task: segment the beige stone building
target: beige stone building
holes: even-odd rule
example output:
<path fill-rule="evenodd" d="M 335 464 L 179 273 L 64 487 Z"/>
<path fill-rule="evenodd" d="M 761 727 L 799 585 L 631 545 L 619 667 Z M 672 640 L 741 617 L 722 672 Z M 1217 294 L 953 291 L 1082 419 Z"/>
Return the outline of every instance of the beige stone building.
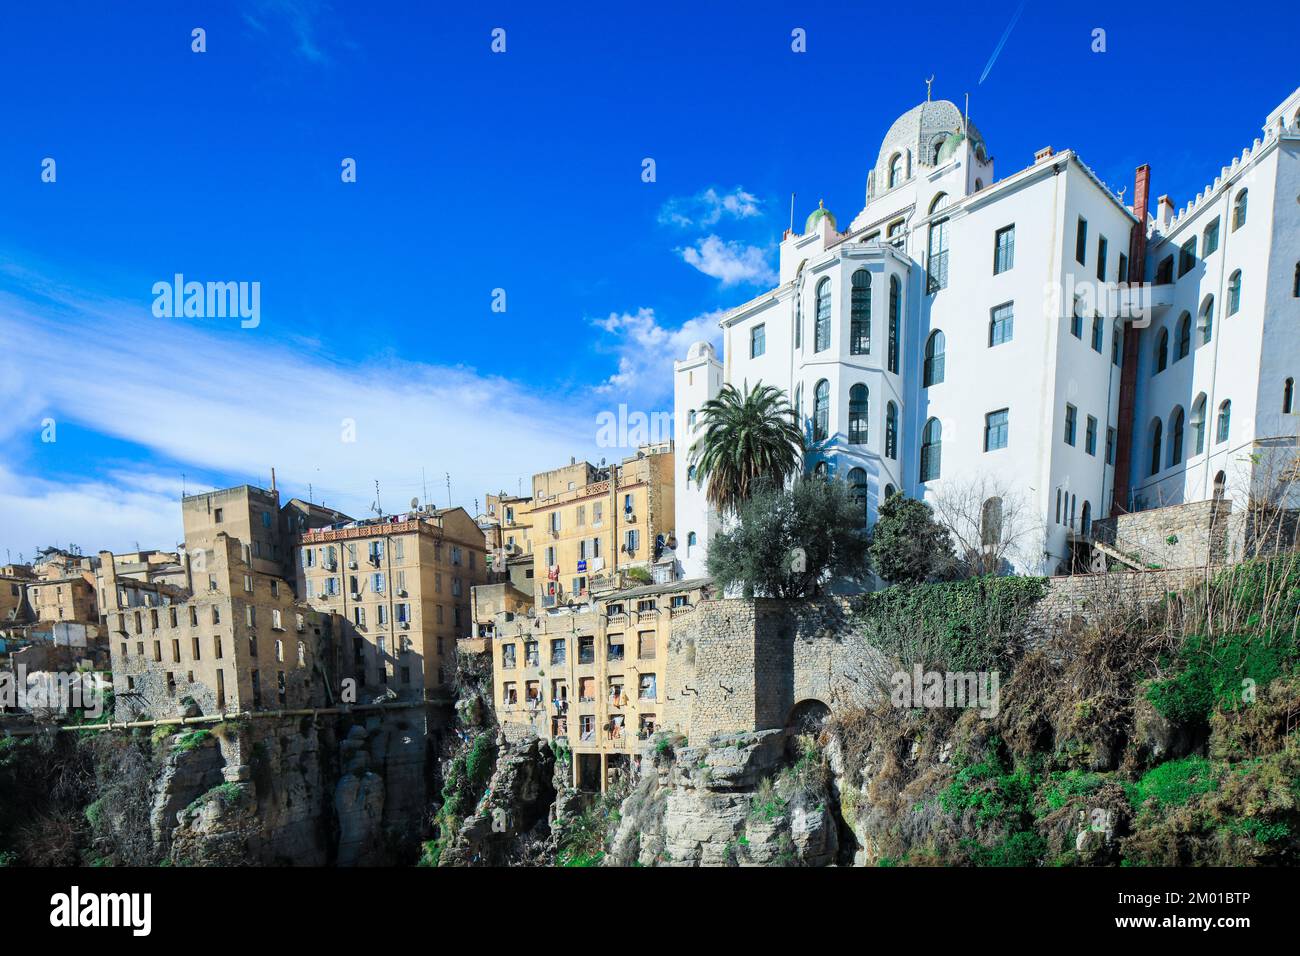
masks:
<path fill-rule="evenodd" d="M 651 566 L 673 542 L 674 502 L 672 442 L 646 446 L 620 463 L 600 468 L 583 461 L 534 475 L 530 518 L 533 544 L 535 602 L 541 610 L 585 601 L 589 596 L 622 587 L 633 581 L 651 582 Z"/>
<path fill-rule="evenodd" d="M 510 611 L 497 598 L 484 595 L 483 610 L 495 605 L 496 611 L 484 636 L 493 653 L 493 688 L 497 718 L 508 737 L 517 738 L 534 734 L 548 740 L 563 738 L 574 751 L 574 785 L 587 790 L 604 790 L 619 773 L 626 773 L 637 760 L 670 705 L 665 670 L 673 617 L 686 613 L 707 595 L 708 580 L 700 579 L 634 588 L 598 595 L 589 602 L 550 611 Z"/>
<path fill-rule="evenodd" d="M 338 681 L 331 652 L 339 622 L 296 602 L 291 587 L 277 575 L 260 572 L 257 563 L 247 560 L 244 543 L 219 531 L 208 546 L 188 549 L 191 587 L 178 596 L 170 585 L 117 576 L 114 555 L 100 552 L 101 579 L 108 602 L 105 612 L 115 693 L 120 713 L 147 713 L 155 717 L 171 717 L 190 711 L 212 714 L 322 706 L 336 701 Z"/>
<path fill-rule="evenodd" d="M 283 575 L 286 554 L 281 534 L 279 492 L 273 488 L 269 491 L 252 485 L 242 485 L 236 487 L 187 496 L 182 499 L 182 514 L 185 545 L 188 550 L 212 548 L 218 535 L 223 534 L 238 540 L 246 547 L 246 560 L 256 572 Z"/>
<path fill-rule="evenodd" d="M 471 588 L 487 582 L 486 545 L 482 531 L 463 507 L 417 512 L 311 530 L 296 536 L 296 588 L 313 608 L 338 614 L 342 618 L 345 646 L 350 647 L 355 669 L 369 692 L 390 690 L 401 696 L 421 697 L 448 685 L 454 676 L 456 640 L 471 635 Z"/>

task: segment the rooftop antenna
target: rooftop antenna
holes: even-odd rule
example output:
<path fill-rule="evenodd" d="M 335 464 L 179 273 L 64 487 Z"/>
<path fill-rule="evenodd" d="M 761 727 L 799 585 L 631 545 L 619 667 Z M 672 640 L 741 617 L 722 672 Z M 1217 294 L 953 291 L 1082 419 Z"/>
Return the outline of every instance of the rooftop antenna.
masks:
<path fill-rule="evenodd" d="M 933 74 L 926 80 L 927 92 L 927 102 L 931 102 L 931 88 L 935 77 Z"/>
<path fill-rule="evenodd" d="M 423 497 L 424 502 L 427 504 L 429 500 L 426 472 L 424 467 L 422 465 L 422 475 Z"/>
<path fill-rule="evenodd" d="M 413 512 L 417 511 L 419 507 L 419 498 L 413 497 L 410 502 L 410 510 Z"/>
<path fill-rule="evenodd" d="M 965 95 L 965 107 L 963 119 L 963 132 L 968 132 L 969 114 L 969 95 L 968 91 Z"/>
<path fill-rule="evenodd" d="M 792 191 L 790 209 L 790 224 L 789 229 L 790 233 L 793 233 L 794 214 L 796 193 Z"/>
<path fill-rule="evenodd" d="M 445 473 L 447 490 L 448 494 L 448 508 L 452 507 L 451 496 L 451 489 L 450 476 L 449 472 Z"/>
<path fill-rule="evenodd" d="M 380 503 L 380 495 L 379 482 L 376 478 L 375 482 L 376 494 L 376 500 L 374 506 L 374 510 L 378 516 L 382 517 L 382 507 Z"/>

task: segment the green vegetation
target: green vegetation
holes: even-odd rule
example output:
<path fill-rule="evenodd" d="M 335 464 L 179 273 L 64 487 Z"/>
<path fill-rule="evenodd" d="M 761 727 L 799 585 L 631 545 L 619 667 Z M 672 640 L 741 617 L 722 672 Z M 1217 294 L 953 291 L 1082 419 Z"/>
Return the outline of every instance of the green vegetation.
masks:
<path fill-rule="evenodd" d="M 1203 757 L 1193 755 L 1182 759 L 1160 764 L 1146 773 L 1129 789 L 1130 799 L 1135 809 L 1141 808 L 1150 800 L 1160 809 L 1185 805 L 1196 796 L 1218 789 L 1220 769 Z"/>
<path fill-rule="evenodd" d="M 803 436 L 784 392 L 775 387 L 759 383 L 743 394 L 729 383 L 723 385 L 718 395 L 704 404 L 699 413 L 699 427 L 704 434 L 690 449 L 691 463 L 696 467 L 696 482 L 705 487 L 708 500 L 721 512 L 736 515 L 751 497 L 765 487 L 779 487 L 800 469 L 804 448 Z"/>
<path fill-rule="evenodd" d="M 863 506 L 843 481 L 809 477 L 796 479 L 788 489 L 777 486 L 754 488 L 739 508 L 739 522 L 716 536 L 710 546 L 707 560 L 709 573 L 720 590 L 740 584 L 745 594 L 791 599 L 817 595 L 827 575 L 852 581 L 864 580 L 868 571 L 867 540 L 863 527 Z"/>
<path fill-rule="evenodd" d="M 173 746 L 173 751 L 179 753 L 185 753 L 193 750 L 202 745 L 204 741 L 212 738 L 212 733 L 207 730 L 197 730 L 180 736 Z"/>
<path fill-rule="evenodd" d="M 955 556 L 949 532 L 935 520 L 932 509 L 924 502 L 895 493 L 879 506 L 877 521 L 871 532 L 870 559 L 877 574 L 887 581 L 900 584 L 915 584 L 948 574 L 954 566 Z"/>
<path fill-rule="evenodd" d="M 601 865 L 605 859 L 607 838 L 616 828 L 620 819 L 619 809 L 624 793 L 611 791 L 598 798 L 575 818 L 562 826 L 556 857 L 557 865 L 567 867 L 588 867 Z"/>

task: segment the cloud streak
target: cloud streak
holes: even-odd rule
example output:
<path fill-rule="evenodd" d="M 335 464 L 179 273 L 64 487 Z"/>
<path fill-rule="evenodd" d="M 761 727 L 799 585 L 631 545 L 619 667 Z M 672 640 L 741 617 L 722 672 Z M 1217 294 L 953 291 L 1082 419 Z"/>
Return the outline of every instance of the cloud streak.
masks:
<path fill-rule="evenodd" d="M 778 276 L 768 263 L 766 250 L 736 240 L 726 241 L 712 234 L 697 241 L 694 245 L 676 250 L 684 261 L 702 273 L 719 280 L 722 286 L 727 287 L 739 284 L 775 284 Z"/>

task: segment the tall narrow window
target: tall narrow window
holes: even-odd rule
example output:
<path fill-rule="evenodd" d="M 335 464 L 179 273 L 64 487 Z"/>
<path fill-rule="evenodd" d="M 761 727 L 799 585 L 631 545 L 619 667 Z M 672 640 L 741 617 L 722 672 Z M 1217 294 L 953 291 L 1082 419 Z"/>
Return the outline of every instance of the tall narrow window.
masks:
<path fill-rule="evenodd" d="M 942 428 L 938 418 L 931 418 L 926 423 L 923 430 L 920 461 L 920 478 L 921 482 L 938 479 L 940 475 L 942 439 Z"/>
<path fill-rule="evenodd" d="M 866 471 L 860 467 L 854 467 L 848 471 L 847 480 L 851 496 L 861 510 L 864 525 L 867 518 L 868 490 L 868 479 Z"/>
<path fill-rule="evenodd" d="M 991 311 L 989 341 L 990 348 L 1012 340 L 1014 319 L 1012 303 L 1007 303 L 994 307 Z"/>
<path fill-rule="evenodd" d="M 751 358 L 755 358 L 765 354 L 765 324 L 761 323 L 751 328 Z"/>
<path fill-rule="evenodd" d="M 994 496 L 987 499 L 981 504 L 981 520 L 980 524 L 981 544 L 988 546 L 995 546 L 1002 542 L 1003 502 L 1001 497 Z"/>
<path fill-rule="evenodd" d="M 829 383 L 825 380 L 820 380 L 814 389 L 813 436 L 814 441 L 825 441 L 829 435 Z"/>
<path fill-rule="evenodd" d="M 865 270 L 857 270 L 851 277 L 851 321 L 850 350 L 851 354 L 870 354 L 871 336 L 871 289 L 869 273 Z"/>
<path fill-rule="evenodd" d="M 800 284 L 797 284 L 796 292 L 794 298 L 794 347 L 799 350 L 802 346 L 802 289 Z"/>
<path fill-rule="evenodd" d="M 923 387 L 929 387 L 943 382 L 945 374 L 945 337 L 941 331 L 935 330 L 929 337 L 926 344 L 923 371 Z"/>
<path fill-rule="evenodd" d="M 1283 414 L 1289 414 L 1292 412 L 1294 396 L 1294 379 L 1289 377 L 1284 381 L 1282 409 Z"/>
<path fill-rule="evenodd" d="M 1233 204 L 1232 223 L 1232 228 L 1234 232 L 1240 228 L 1246 223 L 1247 217 L 1247 196 L 1248 190 L 1244 188 L 1238 192 Z"/>
<path fill-rule="evenodd" d="M 1081 515 L 1081 530 L 1084 535 L 1089 534 L 1091 530 L 1091 525 L 1092 519 L 1090 502 L 1085 501 Z"/>
<path fill-rule="evenodd" d="M 1079 264 L 1086 264 L 1087 234 L 1087 222 L 1085 218 L 1081 216 L 1078 218 L 1076 232 L 1076 259 Z"/>
<path fill-rule="evenodd" d="M 1112 351 L 1111 360 L 1113 365 L 1117 367 L 1121 366 L 1122 346 L 1122 329 L 1121 324 L 1117 322 L 1112 329 Z"/>
<path fill-rule="evenodd" d="M 1098 424 L 1097 418 L 1091 415 L 1086 416 L 1085 439 L 1085 450 L 1087 454 L 1095 456 L 1096 452 L 1096 444 Z"/>
<path fill-rule="evenodd" d="M 1158 374 L 1167 368 L 1168 360 L 1168 330 L 1162 328 L 1159 333 L 1156 340 L 1155 351 L 1153 357 L 1153 375 Z"/>
<path fill-rule="evenodd" d="M 1099 354 L 1103 351 L 1104 328 L 1102 322 L 1101 314 L 1097 314 L 1093 317 L 1091 336 L 1091 346 L 1093 350 Z"/>
<path fill-rule="evenodd" d="M 1203 392 L 1196 400 L 1192 407 L 1191 425 L 1193 438 L 1193 455 L 1199 455 L 1204 451 L 1205 445 L 1207 399 Z"/>
<path fill-rule="evenodd" d="M 1170 416 L 1169 466 L 1174 467 L 1182 463 L 1183 456 L 1183 441 L 1185 422 L 1184 409 L 1179 405 Z"/>
<path fill-rule="evenodd" d="M 1098 240 L 1097 253 L 1096 273 L 1098 280 L 1105 281 L 1106 277 L 1106 273 L 1108 250 L 1108 240 L 1103 236 L 1099 236 Z"/>
<path fill-rule="evenodd" d="M 1118 259 L 1118 277 L 1117 281 L 1121 283 L 1127 283 L 1129 276 L 1129 270 L 1128 255 L 1121 253 Z"/>
<path fill-rule="evenodd" d="M 1161 452 L 1163 425 L 1160 419 L 1156 417 L 1153 421 L 1151 428 L 1151 444 L 1150 475 L 1156 475 L 1161 469 Z"/>
<path fill-rule="evenodd" d="M 1231 316 L 1237 313 L 1240 308 L 1240 302 L 1242 287 L 1242 273 L 1240 269 L 1232 273 L 1229 280 L 1228 288 L 1227 315 Z"/>
<path fill-rule="evenodd" d="M 1070 331 L 1073 336 L 1079 339 L 1082 339 L 1084 305 L 1082 295 L 1076 295 L 1072 305 L 1070 321 Z"/>
<path fill-rule="evenodd" d="M 815 336 L 814 351 L 819 352 L 829 348 L 830 342 L 831 306 L 830 278 L 824 278 L 817 284 L 816 295 Z"/>
<path fill-rule="evenodd" d="M 849 412 L 849 435 L 848 439 L 850 444 L 866 444 L 868 440 L 869 392 L 865 384 L 856 384 L 850 389 Z"/>
<path fill-rule="evenodd" d="M 886 416 L 886 432 L 885 451 L 886 457 L 892 460 L 897 460 L 898 417 L 897 408 L 894 402 L 890 401 L 887 405 Z"/>
<path fill-rule="evenodd" d="M 1185 311 L 1180 318 L 1177 328 L 1177 335 L 1174 362 L 1189 355 L 1191 344 L 1191 331 L 1192 321 L 1190 313 Z"/>
<path fill-rule="evenodd" d="M 930 224 L 928 238 L 927 279 L 927 292 L 932 293 L 947 288 L 948 280 L 948 221 L 946 218 Z"/>
<path fill-rule="evenodd" d="M 1201 333 L 1201 344 L 1208 344 L 1212 340 L 1213 330 L 1213 323 L 1214 301 L 1213 295 L 1207 296 L 1201 309 L 1198 323 Z"/>
<path fill-rule="evenodd" d="M 888 178 L 888 188 L 892 189 L 899 185 L 903 182 L 903 158 L 901 154 L 896 154 L 890 159 Z"/>
<path fill-rule="evenodd" d="M 889 287 L 888 344 L 887 368 L 890 372 L 897 373 L 899 369 L 899 350 L 901 295 L 901 284 L 896 276 L 891 276 Z"/>
<path fill-rule="evenodd" d="M 1179 279 L 1194 268 L 1196 261 L 1196 237 L 1192 236 L 1180 246 L 1178 273 Z"/>
<path fill-rule="evenodd" d="M 1073 446 L 1076 444 L 1077 426 L 1077 408 L 1073 405 L 1067 403 L 1065 411 L 1065 420 L 1064 439 L 1066 444 Z"/>
<path fill-rule="evenodd" d="M 1220 222 L 1217 217 L 1205 227 L 1202 238 L 1202 256 L 1207 257 L 1217 250 L 1219 242 L 1219 234 Z"/>
<path fill-rule="evenodd" d="M 1010 270 L 1014 264 L 1015 229 L 1014 224 L 995 231 L 994 275 L 999 274 Z"/>
<path fill-rule="evenodd" d="M 986 414 L 986 421 L 984 447 L 985 452 L 1006 448 L 1009 435 L 1009 409 L 1002 409 Z"/>
<path fill-rule="evenodd" d="M 1228 441 L 1230 430 L 1231 406 L 1231 400 L 1224 400 L 1219 407 L 1217 426 L 1216 443 L 1222 443 Z"/>

